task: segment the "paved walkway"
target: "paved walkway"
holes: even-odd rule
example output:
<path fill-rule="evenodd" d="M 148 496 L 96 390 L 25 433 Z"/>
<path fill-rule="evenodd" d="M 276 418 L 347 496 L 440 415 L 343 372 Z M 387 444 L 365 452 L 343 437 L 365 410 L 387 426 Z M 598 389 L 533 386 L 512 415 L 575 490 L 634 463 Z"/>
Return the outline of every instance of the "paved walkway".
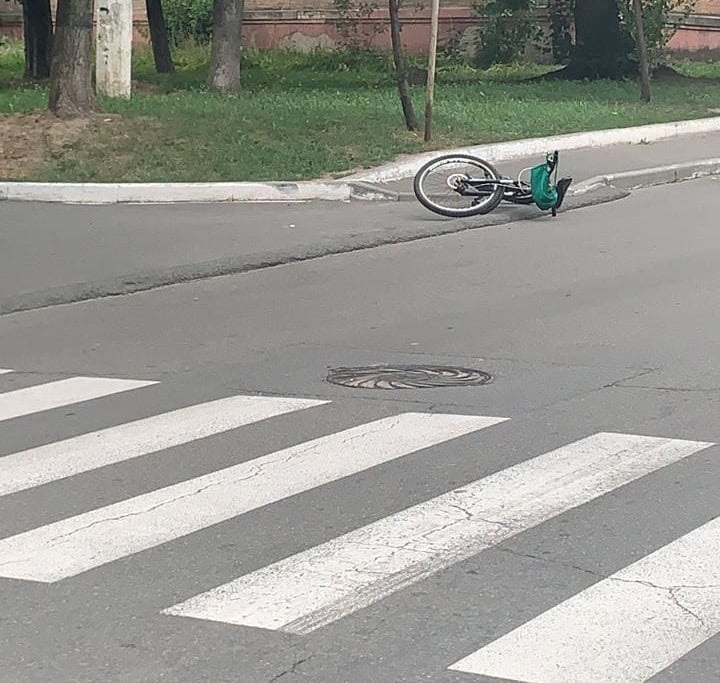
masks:
<path fill-rule="evenodd" d="M 645 145 L 615 145 L 603 148 L 564 151 L 560 153 L 560 175 L 571 175 L 577 182 L 599 175 L 623 171 L 631 171 L 677 163 L 720 157 L 720 132 L 703 135 L 677 138 Z M 542 155 L 506 162 L 488 159 L 501 173 L 515 178 L 521 169 L 543 162 Z M 412 193 L 412 178 L 406 178 L 395 182 L 380 184 L 381 187 L 400 193 Z"/>
<path fill-rule="evenodd" d="M 132 291 L 203 277 L 231 273 L 339 252 L 531 218 L 546 220 L 534 207 L 501 206 L 490 216 L 460 220 L 444 219 L 428 212 L 414 200 L 397 202 L 316 202 L 304 204 L 217 204 L 133 206 L 117 205 L 100 207 L 0 202 L 0 313 Z M 574 176 L 576 183 L 596 175 L 720 156 L 720 133 L 649 144 L 563 152 L 560 173 Z M 565 205 L 569 209 L 619 196 L 606 190 L 581 199 L 569 197 Z M 496 164 L 503 173 L 514 175 L 521 168 L 542 160 L 535 157 Z M 390 185 L 396 191 L 410 192 L 411 178 Z M 577 220 L 580 215 L 570 211 L 556 220 Z"/>

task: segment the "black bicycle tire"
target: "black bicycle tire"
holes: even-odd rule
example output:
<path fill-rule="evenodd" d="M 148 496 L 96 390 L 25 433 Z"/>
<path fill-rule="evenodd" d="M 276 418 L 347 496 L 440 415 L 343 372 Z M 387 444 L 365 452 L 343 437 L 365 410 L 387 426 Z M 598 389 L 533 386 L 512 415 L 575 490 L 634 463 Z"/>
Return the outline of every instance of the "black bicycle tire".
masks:
<path fill-rule="evenodd" d="M 501 177 L 493 165 L 481 158 L 464 154 L 447 154 L 435 158 L 427 162 L 419 169 L 414 178 L 413 185 L 414 194 L 418 200 L 425 208 L 434 213 L 450 218 L 468 217 L 490 213 L 499 205 L 503 198 L 504 192 L 502 186 L 498 185 L 495 191 L 487 203 L 470 207 L 466 209 L 455 209 L 444 207 L 432 202 L 428 199 L 421 186 L 425 175 L 430 168 L 440 163 L 452 160 L 468 161 L 482 166 L 492 174 L 492 180 L 500 181 Z"/>

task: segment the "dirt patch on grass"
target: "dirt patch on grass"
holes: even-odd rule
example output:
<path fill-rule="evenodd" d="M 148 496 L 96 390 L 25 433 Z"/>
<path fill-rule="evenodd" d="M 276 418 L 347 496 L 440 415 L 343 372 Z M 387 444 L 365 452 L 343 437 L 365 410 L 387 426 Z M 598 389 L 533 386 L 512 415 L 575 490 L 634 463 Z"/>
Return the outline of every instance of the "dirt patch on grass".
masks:
<path fill-rule="evenodd" d="M 0 115 L 0 143 L 2 150 L 0 157 L 0 178 L 8 180 L 16 180 L 32 178 L 35 172 L 48 162 L 59 159 L 70 148 L 82 139 L 92 139 L 122 125 L 121 117 L 103 114 L 88 118 L 68 120 L 61 120 L 46 111 L 35 111 L 8 115 Z"/>

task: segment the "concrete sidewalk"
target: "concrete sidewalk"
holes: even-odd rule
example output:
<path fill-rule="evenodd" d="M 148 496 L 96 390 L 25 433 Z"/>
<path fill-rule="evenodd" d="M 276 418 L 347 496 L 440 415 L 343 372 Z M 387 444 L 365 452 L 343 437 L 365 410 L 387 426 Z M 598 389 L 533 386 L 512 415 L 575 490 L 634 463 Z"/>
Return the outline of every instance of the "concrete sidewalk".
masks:
<path fill-rule="evenodd" d="M 190 280 L 245 271 L 330 254 L 528 219 L 538 219 L 538 230 L 550 217 L 533 207 L 502 206 L 488 216 L 458 220 L 445 219 L 430 213 L 414 201 L 381 201 L 239 204 L 123 205 L 95 206 L 61 205 L 9 201 L 0 203 L 0 314 L 103 296 L 127 293 Z M 720 134 L 710 134 L 643 145 L 622 145 L 601 149 L 566 151 L 561 156 L 561 173 L 574 176 L 575 184 L 597 175 L 720 156 Z M 603 185 L 578 196 L 569 196 L 557 220 L 581 222 L 582 214 L 571 210 L 627 196 L 627 191 Z M 503 173 L 512 174 L 543 159 L 534 157 L 496 164 Z M 408 192 L 411 179 L 388 185 L 393 191 Z"/>
<path fill-rule="evenodd" d="M 589 149 L 569 150 L 560 153 L 559 176 L 568 175 L 574 178 L 574 186 L 592 177 L 619 172 L 640 170 L 705 159 L 720 157 L 720 132 L 671 139 L 656 143 L 633 145 L 627 144 Z M 487 159 L 502 174 L 515 178 L 522 168 L 533 166 L 543 161 L 542 154 L 508 161 L 493 159 Z M 415 200 L 412 190 L 413 177 L 407 177 L 396 181 L 375 184 L 380 188 L 400 194 L 402 200 Z"/>

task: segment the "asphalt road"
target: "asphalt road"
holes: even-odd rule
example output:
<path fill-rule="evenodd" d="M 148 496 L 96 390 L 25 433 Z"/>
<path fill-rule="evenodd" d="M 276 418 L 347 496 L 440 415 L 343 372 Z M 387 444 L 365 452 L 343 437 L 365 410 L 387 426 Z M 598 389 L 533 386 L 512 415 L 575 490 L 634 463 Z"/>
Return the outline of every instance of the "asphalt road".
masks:
<path fill-rule="evenodd" d="M 348 202 L 269 203 L 87 206 L 24 202 L 0 202 L 0 314 L 141 291 L 159 286 L 231 274 L 323 256 L 528 219 L 543 220 L 544 216 L 537 208 L 504 204 L 488 215 L 462 219 L 448 219 L 429 212 L 414 199 L 400 202 L 359 200 Z M 569 197 L 563 205 L 563 211 L 627 197 L 627 191 L 604 186 L 577 197 Z"/>
<path fill-rule="evenodd" d="M 0 409 L 0 680 L 4 683 L 207 683 L 474 682 L 517 680 L 533 683 L 716 683 L 720 675 L 720 447 L 720 249 L 718 180 L 706 180 L 643 191 L 619 202 L 563 213 L 554 220 L 519 222 L 94 301 L 0 316 Z M 328 368 L 370 365 L 442 364 L 487 371 L 493 382 L 481 386 L 391 390 L 346 388 L 326 382 Z"/>

